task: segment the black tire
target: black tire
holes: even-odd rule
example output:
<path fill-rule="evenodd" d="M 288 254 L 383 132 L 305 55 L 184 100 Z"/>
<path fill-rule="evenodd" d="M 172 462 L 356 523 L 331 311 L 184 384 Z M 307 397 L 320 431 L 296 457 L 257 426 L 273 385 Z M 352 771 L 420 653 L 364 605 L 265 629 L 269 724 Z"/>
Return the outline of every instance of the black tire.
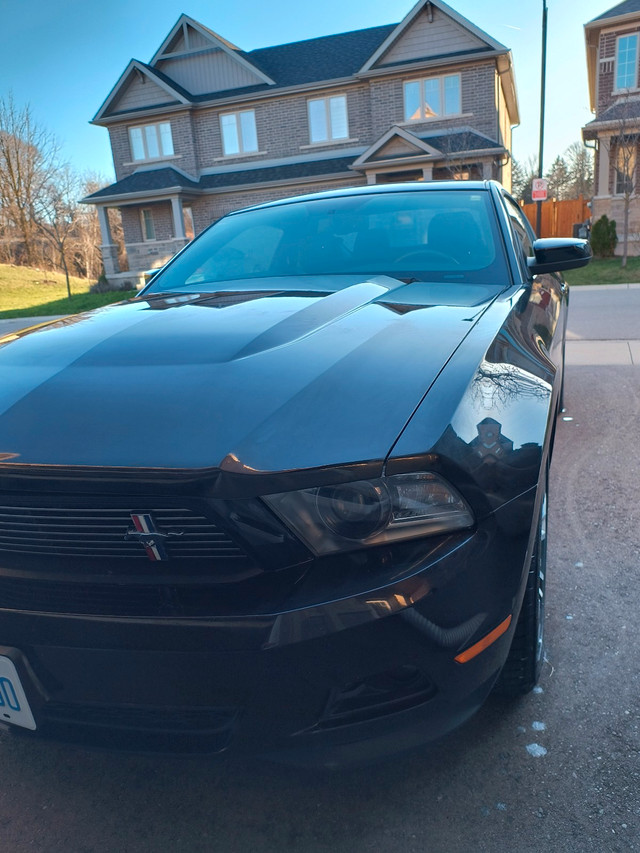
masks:
<path fill-rule="evenodd" d="M 509 654 L 496 684 L 496 692 L 502 695 L 511 696 L 523 695 L 530 692 L 538 682 L 544 658 L 544 628 L 547 549 L 547 526 L 548 492 L 546 476 L 537 526 L 536 536 L 527 579 L 526 590 Z"/>

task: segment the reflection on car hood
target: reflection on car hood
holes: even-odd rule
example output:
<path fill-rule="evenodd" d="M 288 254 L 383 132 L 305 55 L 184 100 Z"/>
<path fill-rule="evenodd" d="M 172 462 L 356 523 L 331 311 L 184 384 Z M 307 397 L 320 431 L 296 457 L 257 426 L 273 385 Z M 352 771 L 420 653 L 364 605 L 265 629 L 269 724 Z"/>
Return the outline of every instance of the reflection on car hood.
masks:
<path fill-rule="evenodd" d="M 239 471 L 278 471 L 383 459 L 433 380 L 500 288 L 416 283 L 404 285 L 383 276 L 335 290 L 316 281 L 314 291 L 256 291 L 150 297 L 84 314 L 0 340 L 0 458 L 8 462 L 32 464 L 180 468 L 231 467 Z"/>

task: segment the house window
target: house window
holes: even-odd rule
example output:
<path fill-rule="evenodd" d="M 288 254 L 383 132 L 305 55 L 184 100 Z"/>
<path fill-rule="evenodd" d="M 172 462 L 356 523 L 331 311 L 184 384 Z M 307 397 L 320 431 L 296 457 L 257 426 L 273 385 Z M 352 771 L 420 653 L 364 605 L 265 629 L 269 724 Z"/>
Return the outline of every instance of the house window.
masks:
<path fill-rule="evenodd" d="M 636 145 L 631 141 L 628 143 L 617 144 L 614 168 L 615 178 L 615 195 L 631 195 L 634 191 L 634 185 L 636 162 Z"/>
<path fill-rule="evenodd" d="M 637 88 L 638 43 L 638 35 L 635 34 L 627 36 L 622 36 L 617 39 L 616 56 L 616 90 Z"/>
<path fill-rule="evenodd" d="M 342 95 L 328 98 L 308 100 L 308 114 L 310 137 L 311 143 L 316 143 L 340 139 L 347 139 L 349 135 L 348 126 L 346 96 Z"/>
<path fill-rule="evenodd" d="M 455 74 L 410 81 L 404 83 L 404 115 L 405 121 L 422 121 L 429 118 L 446 115 L 455 115 L 461 113 L 461 96 L 460 75 Z"/>
<path fill-rule="evenodd" d="M 144 241 L 156 241 L 155 227 L 152 212 L 149 208 L 141 209 L 141 215 L 142 235 Z"/>
<path fill-rule="evenodd" d="M 129 128 L 129 134 L 133 161 L 156 159 L 173 156 L 174 152 L 171 127 L 169 121 L 157 124 L 138 126 Z"/>
<path fill-rule="evenodd" d="M 223 145 L 223 151 L 226 156 L 247 153 L 257 152 L 258 148 L 255 113 L 252 109 L 236 113 L 221 114 L 220 121 Z"/>

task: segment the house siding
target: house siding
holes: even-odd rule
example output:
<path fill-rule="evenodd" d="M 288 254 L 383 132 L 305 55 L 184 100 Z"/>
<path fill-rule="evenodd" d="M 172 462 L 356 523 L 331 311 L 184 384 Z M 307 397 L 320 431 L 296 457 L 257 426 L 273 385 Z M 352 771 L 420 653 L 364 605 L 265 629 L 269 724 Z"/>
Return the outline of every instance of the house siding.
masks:
<path fill-rule="evenodd" d="M 190 93 L 195 95 L 235 89 L 265 83 L 264 79 L 221 49 L 214 49 L 196 56 L 184 56 L 179 58 L 162 60 L 158 64 L 158 68 Z M 211 42 L 207 47 L 212 47 Z"/>
<path fill-rule="evenodd" d="M 413 23 L 391 47 L 375 67 L 381 67 L 394 63 L 445 55 L 481 48 L 485 43 L 437 9 L 432 8 L 431 16 L 424 10 L 418 15 Z"/>

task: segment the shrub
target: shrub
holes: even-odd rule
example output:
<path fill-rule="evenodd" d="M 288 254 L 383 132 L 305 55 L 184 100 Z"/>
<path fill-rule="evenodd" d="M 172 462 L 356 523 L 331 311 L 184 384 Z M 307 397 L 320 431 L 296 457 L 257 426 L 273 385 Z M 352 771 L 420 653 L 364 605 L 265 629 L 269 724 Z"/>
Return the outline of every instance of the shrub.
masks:
<path fill-rule="evenodd" d="M 591 233 L 591 244 L 593 252 L 596 256 L 603 258 L 613 257 L 618 240 L 616 230 L 616 224 L 615 220 L 610 220 L 604 215 L 594 223 Z"/>

